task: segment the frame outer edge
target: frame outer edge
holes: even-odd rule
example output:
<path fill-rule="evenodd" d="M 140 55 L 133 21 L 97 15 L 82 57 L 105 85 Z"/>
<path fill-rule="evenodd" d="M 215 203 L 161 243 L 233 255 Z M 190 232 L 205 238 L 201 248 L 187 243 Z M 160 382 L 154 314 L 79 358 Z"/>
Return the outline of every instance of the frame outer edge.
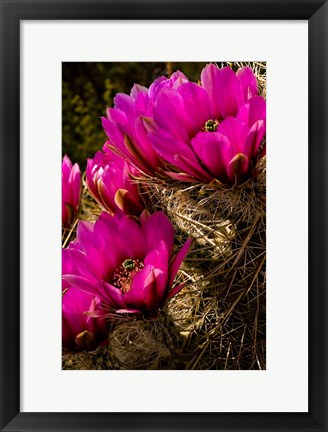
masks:
<path fill-rule="evenodd" d="M 1 316 L 1 367 L 0 371 L 1 377 L 1 411 L 0 424 L 1 428 L 19 413 L 20 393 L 20 339 L 19 335 L 20 321 L 20 307 L 19 298 L 20 276 L 20 192 L 19 129 L 20 116 L 19 109 L 20 104 L 19 93 L 20 57 L 19 40 L 20 34 L 18 14 L 9 12 L 8 4 L 1 3 L 1 92 L 1 109 L 0 113 L 1 125 L 1 136 L 0 179 L 1 184 L 0 219 L 2 247 L 0 248 L 1 282 L 0 300 Z"/>
<path fill-rule="evenodd" d="M 19 13 L 19 5 L 15 0 L 11 4 L 0 0 L 1 28 L 1 80 L 0 115 L 1 123 L 0 136 L 1 140 L 0 155 L 0 235 L 3 240 L 2 245 L 8 247 L 5 252 L 0 248 L 1 290 L 0 294 L 1 322 L 1 384 L 0 395 L 1 413 L 0 426 L 1 430 L 65 430 L 77 430 L 78 426 L 67 428 L 68 423 L 63 424 L 64 417 L 54 413 L 47 415 L 48 421 L 38 422 L 47 414 L 41 413 L 19 414 L 19 260 L 19 217 L 19 144 L 19 111 L 19 18 L 33 19 L 33 13 L 23 17 Z M 327 2 L 315 12 L 309 23 L 310 34 L 316 37 L 309 40 L 309 67 L 312 62 L 317 63 L 319 58 L 323 59 L 322 67 L 309 69 L 310 86 L 309 91 L 309 113 L 310 140 L 315 146 L 318 154 L 310 153 L 309 166 L 311 175 L 309 215 L 312 222 L 310 229 L 310 251 L 318 250 L 314 257 L 309 257 L 309 267 L 312 271 L 318 271 L 318 276 L 312 277 L 312 288 L 319 298 L 309 304 L 310 317 L 315 319 L 309 333 L 310 337 L 310 362 L 312 366 L 310 373 L 310 392 L 316 389 L 317 395 L 310 400 L 310 411 L 315 422 L 301 430 L 327 430 L 327 331 L 325 314 L 328 310 L 325 290 L 327 286 L 327 271 L 323 272 L 327 265 L 327 229 L 322 231 L 327 224 L 327 91 Z M 44 12 L 49 2 L 45 0 L 44 4 L 34 1 L 34 8 L 39 6 Z M 276 428 L 267 424 L 277 430 L 295 430 L 295 425 L 290 424 L 290 428 Z M 315 342 L 316 352 L 311 351 L 311 337 Z M 30 1 L 23 1 L 21 5 L 25 11 Z M 315 87 L 312 82 L 324 85 L 324 89 Z M 51 420 L 55 416 L 57 420 L 56 425 L 51 426 Z M 44 17 L 39 19 L 51 19 L 51 12 Z M 8 290 L 4 289 L 9 282 L 12 289 Z M 34 417 L 32 422 L 26 421 L 26 417 Z M 233 425 L 230 430 L 237 430 Z M 219 421 L 216 430 L 221 426 Z M 313 1 L 311 8 L 315 9 Z M 250 429 L 246 427 L 238 430 Z M 317 148 L 320 141 L 321 147 Z M 315 193 L 316 199 L 312 199 Z"/>
<path fill-rule="evenodd" d="M 309 181 L 309 228 L 309 291 L 309 343 L 309 411 L 314 419 L 319 423 L 322 430 L 327 430 L 327 411 L 328 407 L 327 398 L 327 351 L 328 347 L 327 334 L 327 313 L 328 309 L 327 298 L 327 249 L 328 181 L 327 177 L 328 169 L 327 149 L 328 139 L 328 39 L 328 3 L 326 2 L 311 18 L 309 22 L 309 145 Z"/>
<path fill-rule="evenodd" d="M 116 19 L 123 19 L 132 20 L 136 19 L 175 20 L 179 19 L 202 20 L 218 20 L 268 19 L 272 20 L 279 19 L 283 20 L 308 19 L 324 4 L 326 0 L 65 0 L 0 0 L 9 9 L 21 19 L 43 20 L 41 19 L 62 20 L 87 19 L 94 20 Z"/>

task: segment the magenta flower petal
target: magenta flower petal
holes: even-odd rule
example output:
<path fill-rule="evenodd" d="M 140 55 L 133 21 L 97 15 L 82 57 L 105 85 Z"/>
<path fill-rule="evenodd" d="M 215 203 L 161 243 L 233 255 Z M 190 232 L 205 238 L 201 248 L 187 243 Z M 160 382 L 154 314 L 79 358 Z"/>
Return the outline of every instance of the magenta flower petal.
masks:
<path fill-rule="evenodd" d="M 242 94 L 240 82 L 231 68 L 227 67 L 220 70 L 217 85 L 217 96 L 219 100 L 219 107 L 221 116 L 225 118 L 232 115 L 236 115 L 240 106 L 242 102 Z"/>
<path fill-rule="evenodd" d="M 70 173 L 72 169 L 72 164 L 68 156 L 66 155 L 64 155 L 62 163 L 62 174 L 64 177 L 68 179 L 70 175 Z"/>
<path fill-rule="evenodd" d="M 81 190 L 81 176 L 80 169 L 77 163 L 75 163 L 72 168 L 72 170 L 70 176 L 70 181 L 72 185 L 72 201 L 74 209 L 78 209 L 80 200 Z"/>
<path fill-rule="evenodd" d="M 118 227 L 118 235 L 125 253 L 130 257 L 135 259 L 139 259 L 143 257 L 146 252 L 144 244 L 144 240 L 142 230 L 138 223 L 133 219 L 122 217 L 119 222 Z"/>
<path fill-rule="evenodd" d="M 107 118 L 115 123 L 118 130 L 122 131 L 122 128 L 126 128 L 129 132 L 131 131 L 129 118 L 124 111 L 121 110 L 117 108 L 109 108 L 107 111 Z"/>
<path fill-rule="evenodd" d="M 174 232 L 172 224 L 166 215 L 162 212 L 157 212 L 148 217 L 146 221 L 142 225 L 142 229 L 146 242 L 146 247 L 147 251 L 151 251 L 155 249 L 159 248 L 162 242 L 166 245 L 168 253 L 170 255 L 173 248 L 174 236 Z"/>
<path fill-rule="evenodd" d="M 160 91 L 164 89 L 165 88 L 172 88 L 176 89 L 183 83 L 188 81 L 188 79 L 184 74 L 179 71 L 175 71 L 169 79 L 163 76 L 158 78 L 150 85 L 149 90 L 149 95 L 151 99 L 151 100 L 155 100 Z"/>
<path fill-rule="evenodd" d="M 266 132 L 266 128 L 265 123 L 263 120 L 258 120 L 260 121 L 255 122 L 249 132 L 246 139 L 245 148 L 248 155 L 252 158 L 256 157 L 257 156 L 260 145 L 264 137 Z"/>
<path fill-rule="evenodd" d="M 191 140 L 191 144 L 196 154 L 206 167 L 211 173 L 213 178 L 221 178 L 225 176 L 225 168 L 233 156 L 233 148 L 228 137 L 222 133 L 216 132 L 211 133 L 199 132 L 193 140 Z"/>
<path fill-rule="evenodd" d="M 150 170 L 152 169 L 151 167 L 158 167 L 162 166 L 162 162 L 158 155 L 152 147 L 150 147 L 150 143 L 149 139 L 145 125 L 145 117 L 138 116 L 134 123 L 134 135 L 138 144 L 140 151 L 146 158 L 147 166 L 150 166 Z"/>
<path fill-rule="evenodd" d="M 84 330 L 86 326 L 85 319 L 82 313 L 89 309 L 92 297 L 78 290 L 74 289 L 69 289 L 63 298 L 63 305 L 62 309 L 63 313 L 63 322 L 62 331 L 63 341 L 68 345 L 73 342 L 74 342 L 75 336 L 81 332 L 84 326 Z"/>
<path fill-rule="evenodd" d="M 114 248 L 114 252 L 108 253 L 108 249 L 112 249 L 105 240 L 106 238 L 102 237 L 105 228 L 102 224 L 102 219 L 97 226 L 96 232 L 92 231 L 88 233 L 81 228 L 80 225 L 85 226 L 85 222 L 80 222 L 78 225 L 76 240 L 72 243 L 70 245 L 69 251 L 82 254 L 85 261 L 84 268 L 91 268 L 97 273 L 98 279 L 100 279 L 108 277 L 108 268 L 115 267 L 122 258 L 122 251 L 118 248 Z M 80 270 L 84 266 L 78 264 L 80 260 L 73 258 Z M 117 241 L 118 237 L 116 232 L 113 241 Z M 81 271 L 76 269 L 75 272 L 79 275 Z"/>
<path fill-rule="evenodd" d="M 217 98 L 219 74 L 220 72 L 218 68 L 215 64 L 212 63 L 205 66 L 201 73 L 201 84 L 203 88 L 207 91 L 209 97 L 211 110 L 211 117 L 215 118 L 215 117 L 219 118 L 220 114 L 219 99 Z"/>
<path fill-rule="evenodd" d="M 207 92 L 201 87 L 195 83 L 188 82 L 181 85 L 178 89 L 178 93 L 182 96 L 183 100 L 183 105 L 185 114 L 189 124 L 184 126 L 188 128 L 188 130 L 191 137 L 200 130 L 211 115 L 209 99 Z"/>
<path fill-rule="evenodd" d="M 185 286 L 185 283 L 181 283 L 183 284 L 180 284 L 171 289 L 171 290 L 168 295 L 167 300 L 171 299 L 172 298 L 178 293 L 182 290 L 181 289 Z"/>
<path fill-rule="evenodd" d="M 102 255 L 102 267 L 104 268 L 104 272 L 102 275 L 103 278 L 108 276 L 108 271 L 105 270 L 111 268 L 115 268 L 121 261 L 124 257 L 124 252 L 120 246 L 120 238 L 117 232 L 112 232 L 113 228 L 108 231 L 107 222 L 103 220 L 105 219 L 103 213 L 95 225 L 94 236 L 98 239 L 103 239 L 103 235 L 105 235 L 105 246 L 100 249 L 98 253 Z M 89 258 L 92 263 L 96 266 L 97 260 L 96 262 L 97 256 L 94 252 L 94 247 L 89 247 L 91 248 L 87 248 L 86 254 Z"/>
<path fill-rule="evenodd" d="M 161 269 L 166 275 L 168 271 L 168 267 L 169 255 L 166 243 L 164 241 L 160 241 L 160 242 L 157 248 L 151 251 L 145 256 L 144 261 L 144 265 L 150 265 L 157 268 Z"/>
<path fill-rule="evenodd" d="M 99 264 L 99 268 L 104 268 L 106 265 L 106 261 L 103 256 L 103 253 L 106 248 L 106 245 L 103 239 L 98 237 L 94 235 L 94 224 L 90 222 L 84 221 L 80 221 L 77 227 L 77 235 L 76 239 L 73 243 L 79 251 L 84 252 L 85 256 L 88 250 L 90 256 L 88 259 L 93 262 Z"/>
<path fill-rule="evenodd" d="M 138 117 L 140 115 L 147 115 L 151 112 L 150 105 L 150 101 L 148 93 L 148 89 L 145 88 L 145 87 L 143 88 L 147 90 L 144 92 L 139 92 L 137 96 L 134 100 L 135 105 L 134 105 L 136 113 L 138 113 Z M 132 97 L 132 92 L 131 95 Z"/>
<path fill-rule="evenodd" d="M 157 298 L 162 299 L 165 295 L 168 279 L 168 263 L 169 257 L 166 244 L 162 241 L 157 249 L 152 251 L 145 256 L 144 263 L 145 266 L 149 265 L 162 271 L 157 275 L 156 280 Z"/>
<path fill-rule="evenodd" d="M 87 314 L 99 311 L 101 316 L 100 304 L 100 300 L 97 298 L 78 289 L 71 288 L 63 295 L 62 304 L 62 338 L 64 346 L 71 349 L 93 349 L 107 337 L 107 328 L 105 319 L 93 317 Z"/>
<path fill-rule="evenodd" d="M 146 94 L 148 93 L 148 89 L 145 87 L 138 84 L 134 84 L 134 85 L 131 90 L 131 92 L 130 94 L 133 99 L 136 100 L 140 93 L 144 93 Z"/>
<path fill-rule="evenodd" d="M 135 275 L 132 281 L 130 290 L 124 294 L 125 304 L 128 305 L 132 305 L 138 309 L 143 309 L 150 304 L 150 298 L 154 299 L 156 295 L 156 287 L 155 280 L 154 267 L 150 265 L 147 265 Z"/>
<path fill-rule="evenodd" d="M 245 174 L 247 174 L 250 167 L 250 161 L 248 157 L 244 154 L 242 153 L 238 153 L 229 163 L 227 166 L 227 174 L 230 181 L 233 182 L 237 183 L 241 181 L 241 179 L 243 179 Z"/>
<path fill-rule="evenodd" d="M 120 236 L 118 232 L 118 225 L 115 221 L 111 221 L 112 216 L 108 215 L 108 219 L 106 213 L 102 213 L 94 227 L 94 234 L 96 238 L 104 239 L 104 242 L 107 246 L 100 250 L 104 257 L 103 258 L 106 264 L 106 269 L 116 268 L 123 259 L 125 255 L 124 250 L 121 244 L 121 240 Z M 92 250 L 91 247 L 88 251 L 90 256 L 92 256 Z"/>
<path fill-rule="evenodd" d="M 165 86 L 165 82 L 167 81 L 167 78 L 163 76 L 161 76 L 154 80 L 154 82 L 150 85 L 149 90 L 149 96 L 151 99 L 155 99 L 159 91 Z"/>
<path fill-rule="evenodd" d="M 200 179 L 205 182 L 210 181 L 211 181 L 212 177 L 199 163 L 199 160 L 197 164 L 197 162 L 187 158 L 182 154 L 177 154 L 174 156 L 174 160 L 176 165 L 181 167 L 188 173 L 199 179 Z"/>
<path fill-rule="evenodd" d="M 240 81 L 241 83 L 242 92 L 243 96 L 243 100 L 246 101 L 254 96 L 258 95 L 258 88 L 257 81 L 256 77 L 253 72 L 249 67 L 243 67 L 237 71 L 236 75 Z"/>
<path fill-rule="evenodd" d="M 154 147 L 159 154 L 166 160 L 170 163 L 183 170 L 188 170 L 187 174 L 192 175 L 190 176 L 197 175 L 206 178 L 207 174 L 202 167 L 201 167 L 197 158 L 188 144 L 173 138 L 165 136 L 165 134 L 157 135 L 159 134 L 150 134 Z M 176 157 L 183 154 L 183 159 Z M 188 161 L 187 165 L 184 161 Z"/>
<path fill-rule="evenodd" d="M 62 249 L 62 255 L 63 267 L 62 271 L 63 275 L 72 273 L 80 276 L 86 278 L 90 282 L 96 282 L 100 278 L 104 276 L 103 271 L 102 263 L 96 262 L 98 261 L 89 259 L 85 253 L 80 250 L 73 248 L 68 249 Z"/>
<path fill-rule="evenodd" d="M 121 93 L 119 93 L 114 97 L 115 111 L 113 111 L 115 117 L 116 112 L 117 113 L 124 113 L 124 116 L 128 119 L 135 116 L 134 104 L 134 100 L 131 96 Z M 116 117 L 116 120 L 122 121 L 122 118 L 117 119 Z"/>
<path fill-rule="evenodd" d="M 201 74 L 201 79 L 202 85 L 209 95 L 211 104 L 212 114 L 217 118 L 224 118 L 228 116 L 235 116 L 239 108 L 242 103 L 242 89 L 240 81 L 230 67 L 227 67 L 220 69 L 213 64 L 208 64 L 203 70 Z"/>
<path fill-rule="evenodd" d="M 229 140 L 233 149 L 233 154 L 244 153 L 245 149 L 245 143 L 249 128 L 242 122 L 237 119 L 232 117 L 228 117 L 219 125 L 218 130 L 219 133 L 225 135 Z"/>
<path fill-rule="evenodd" d="M 62 274 L 66 274 L 73 273 L 75 266 L 75 261 L 71 259 L 71 249 L 62 249 Z"/>
<path fill-rule="evenodd" d="M 248 123 L 250 127 L 257 121 L 260 120 L 266 120 L 266 103 L 263 97 L 257 96 L 252 98 L 249 102 L 249 119 Z"/>
<path fill-rule="evenodd" d="M 110 142 L 113 144 L 124 154 L 125 147 L 124 144 L 124 134 L 121 128 L 119 128 L 118 124 L 110 117 L 101 117 L 102 126 L 107 136 L 110 137 Z M 107 116 L 109 116 L 111 111 L 109 109 L 108 112 Z"/>
<path fill-rule="evenodd" d="M 80 199 L 81 191 L 81 175 L 80 170 L 78 164 L 73 165 L 66 154 L 63 159 L 62 166 L 62 222 L 63 226 L 68 228 L 73 222 L 76 217 L 78 211 Z"/>
<path fill-rule="evenodd" d="M 169 273 L 170 275 L 169 284 L 171 285 L 172 284 L 179 269 L 183 261 L 189 252 L 190 249 L 193 241 L 192 239 L 188 239 L 176 256 L 173 259 L 170 265 Z"/>
<path fill-rule="evenodd" d="M 255 122 L 259 120 L 266 120 L 266 104 L 264 98 L 259 96 L 255 96 L 242 106 L 238 112 L 237 119 L 242 121 L 250 127 L 252 127 Z"/>
<path fill-rule="evenodd" d="M 153 118 L 160 132 L 162 131 L 167 133 L 175 139 L 184 142 L 188 142 L 189 138 L 189 132 L 191 132 L 191 124 L 192 120 L 188 118 L 184 108 L 184 104 L 183 97 L 177 92 L 171 89 L 164 89 L 158 96 L 156 104 L 153 111 Z M 180 126 L 185 125 L 185 128 Z"/>
<path fill-rule="evenodd" d="M 117 267 L 124 259 L 129 257 L 136 259 L 145 255 L 145 245 L 141 229 L 136 221 L 118 213 L 114 217 L 103 212 L 95 225 L 94 231 L 97 236 L 107 239 L 107 254 L 110 260 L 109 267 Z M 108 252 L 110 248 L 110 254 Z"/>
<path fill-rule="evenodd" d="M 125 294 L 125 299 L 126 305 L 132 307 L 132 306 L 144 311 L 146 307 L 149 310 L 156 310 L 159 304 L 161 299 L 159 296 L 157 288 L 157 279 L 162 275 L 162 271 L 151 266 L 147 265 L 141 270 L 136 274 L 132 282 L 131 290 Z"/>
<path fill-rule="evenodd" d="M 107 304 L 111 305 L 115 305 L 115 308 L 124 308 L 125 306 L 124 300 L 123 298 L 123 294 L 121 290 L 108 283 L 104 281 L 100 281 L 98 285 L 99 289 L 99 290 L 102 294 L 102 297 Z M 103 286 L 100 288 L 101 284 Z"/>
<path fill-rule="evenodd" d="M 175 89 L 179 88 L 180 86 L 181 85 L 188 81 L 188 79 L 181 71 L 177 70 L 178 71 L 174 72 L 168 80 L 167 85 Z"/>
<path fill-rule="evenodd" d="M 97 199 L 101 198 L 97 195 L 99 195 L 97 188 L 97 181 L 93 179 L 93 172 L 92 174 L 93 167 L 93 163 L 92 159 L 87 159 L 86 174 L 87 183 L 89 191 L 90 191 L 93 197 L 97 197 Z"/>
<path fill-rule="evenodd" d="M 102 247 L 104 243 L 102 241 L 100 246 L 99 243 L 93 234 L 94 228 L 94 224 L 88 221 L 80 221 L 77 227 L 77 240 L 78 238 L 79 245 L 82 249 L 86 250 L 86 247 L 90 247 L 90 245 L 98 249 Z"/>
<path fill-rule="evenodd" d="M 90 294 L 98 295 L 97 281 L 94 282 L 89 279 L 86 279 L 88 278 L 73 274 L 65 274 L 64 276 L 63 274 L 63 279 L 70 287 L 75 288 Z"/>

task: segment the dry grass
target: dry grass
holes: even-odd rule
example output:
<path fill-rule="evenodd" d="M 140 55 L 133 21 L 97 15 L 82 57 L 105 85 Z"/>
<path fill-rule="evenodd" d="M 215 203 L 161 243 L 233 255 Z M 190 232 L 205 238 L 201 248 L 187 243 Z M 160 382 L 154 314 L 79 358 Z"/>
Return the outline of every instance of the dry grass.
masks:
<path fill-rule="evenodd" d="M 62 370 L 110 370 L 115 369 L 112 363 L 111 357 L 109 351 L 108 346 L 104 346 L 102 347 L 98 347 L 95 351 L 73 353 L 64 351 L 62 357 Z"/>
<path fill-rule="evenodd" d="M 162 311 L 157 318 L 145 320 L 141 319 L 132 319 L 117 325 L 109 337 L 109 345 L 112 356 L 115 361 L 115 366 L 119 369 L 130 370 L 145 369 L 149 370 L 164 369 L 173 369 L 180 368 L 177 360 L 181 352 L 181 348 L 183 344 L 183 338 L 170 317 Z"/>

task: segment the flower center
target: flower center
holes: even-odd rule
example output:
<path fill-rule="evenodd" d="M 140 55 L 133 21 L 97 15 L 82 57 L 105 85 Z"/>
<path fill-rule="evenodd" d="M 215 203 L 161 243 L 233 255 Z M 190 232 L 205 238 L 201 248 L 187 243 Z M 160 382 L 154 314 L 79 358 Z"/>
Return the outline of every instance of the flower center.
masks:
<path fill-rule="evenodd" d="M 204 127 L 203 126 L 203 131 L 208 132 L 214 132 L 216 131 L 219 124 L 218 120 L 216 120 L 210 119 L 206 121 Z"/>
<path fill-rule="evenodd" d="M 136 260 L 130 258 L 127 259 L 115 270 L 112 281 L 113 285 L 120 289 L 123 294 L 129 292 L 131 288 L 131 285 L 134 275 L 144 267 L 144 264 L 140 260 L 136 259 Z"/>

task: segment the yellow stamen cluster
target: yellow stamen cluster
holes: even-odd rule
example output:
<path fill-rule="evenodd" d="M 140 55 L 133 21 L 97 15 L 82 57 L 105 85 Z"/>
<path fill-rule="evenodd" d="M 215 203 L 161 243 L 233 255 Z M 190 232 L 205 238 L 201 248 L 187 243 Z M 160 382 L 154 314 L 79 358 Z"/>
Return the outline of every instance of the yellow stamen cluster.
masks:
<path fill-rule="evenodd" d="M 210 119 L 206 121 L 204 127 L 203 126 L 203 131 L 208 132 L 214 132 L 216 131 L 219 124 L 218 120 L 214 119 Z"/>

